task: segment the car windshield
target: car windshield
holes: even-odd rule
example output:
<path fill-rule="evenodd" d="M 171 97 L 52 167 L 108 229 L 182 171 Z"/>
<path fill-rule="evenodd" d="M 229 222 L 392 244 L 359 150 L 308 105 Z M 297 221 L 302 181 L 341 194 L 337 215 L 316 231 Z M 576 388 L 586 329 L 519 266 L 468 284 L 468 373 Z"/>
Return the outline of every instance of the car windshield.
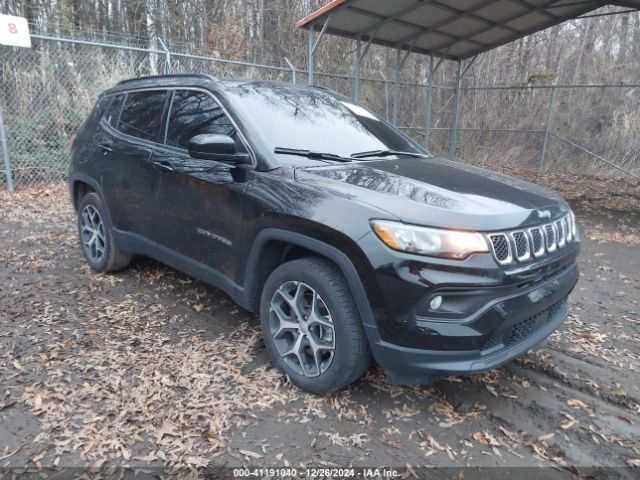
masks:
<path fill-rule="evenodd" d="M 348 157 L 359 152 L 391 150 L 425 155 L 426 151 L 405 135 L 387 124 L 369 110 L 320 89 L 307 89 L 294 86 L 282 85 L 240 84 L 226 90 L 234 99 L 235 103 L 255 125 L 272 152 L 275 147 L 323 152 Z"/>

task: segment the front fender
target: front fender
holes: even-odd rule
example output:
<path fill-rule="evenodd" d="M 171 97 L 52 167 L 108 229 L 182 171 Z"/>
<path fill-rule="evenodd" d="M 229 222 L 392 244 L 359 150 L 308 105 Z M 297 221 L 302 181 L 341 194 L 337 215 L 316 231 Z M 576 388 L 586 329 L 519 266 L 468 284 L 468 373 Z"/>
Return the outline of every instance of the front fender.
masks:
<path fill-rule="evenodd" d="M 295 232 L 270 227 L 260 231 L 256 237 L 251 248 L 245 268 L 245 290 L 247 294 L 247 299 L 253 298 L 259 286 L 259 278 L 257 272 L 258 262 L 266 244 L 272 241 L 277 241 L 305 248 L 331 260 L 339 267 L 350 288 L 359 311 L 363 323 L 375 325 L 374 316 L 368 297 L 356 267 L 349 257 L 339 249 L 320 240 Z"/>

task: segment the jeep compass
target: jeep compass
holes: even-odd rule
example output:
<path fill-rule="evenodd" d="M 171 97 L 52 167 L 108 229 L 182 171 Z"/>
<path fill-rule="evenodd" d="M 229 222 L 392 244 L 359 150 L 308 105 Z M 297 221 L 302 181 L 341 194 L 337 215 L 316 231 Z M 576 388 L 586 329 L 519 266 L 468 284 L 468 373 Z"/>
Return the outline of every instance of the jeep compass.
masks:
<path fill-rule="evenodd" d="M 221 81 L 205 75 L 169 75 L 123 81 L 100 95 L 93 110 L 76 135 L 72 149 L 70 192 L 77 216 L 80 245 L 90 267 L 101 273 L 125 268 L 134 255 L 146 255 L 221 289 L 243 307 L 259 315 L 266 347 L 274 363 L 300 388 L 316 393 L 330 392 L 354 382 L 374 360 L 394 383 L 429 383 L 445 375 L 479 372 L 504 364 L 541 342 L 562 324 L 568 313 L 567 297 L 578 280 L 579 235 L 574 216 L 565 201 L 549 190 L 498 173 L 433 157 L 421 146 L 362 105 L 327 89 L 257 81 Z"/>

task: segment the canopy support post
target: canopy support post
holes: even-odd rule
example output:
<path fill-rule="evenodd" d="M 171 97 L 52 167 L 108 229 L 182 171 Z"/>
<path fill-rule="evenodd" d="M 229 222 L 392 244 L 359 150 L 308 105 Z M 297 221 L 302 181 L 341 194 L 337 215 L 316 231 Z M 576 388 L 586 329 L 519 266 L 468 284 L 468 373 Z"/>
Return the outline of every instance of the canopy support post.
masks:
<path fill-rule="evenodd" d="M 314 32 L 314 24 L 311 24 L 308 33 L 308 85 L 313 85 L 314 80 L 313 76 L 314 76 Z"/>
<path fill-rule="evenodd" d="M 401 50 L 398 46 L 396 53 L 396 60 L 394 70 L 394 95 L 392 113 L 392 124 L 397 126 L 398 106 L 399 96 L 401 60 Z"/>
<path fill-rule="evenodd" d="M 389 91 L 389 83 L 387 78 L 385 74 L 381 70 L 380 75 L 384 82 L 385 100 L 385 118 L 388 123 L 390 120 L 390 112 Z"/>
<path fill-rule="evenodd" d="M 428 82 L 426 90 L 425 107 L 425 116 L 424 139 L 423 144 L 426 150 L 429 150 L 430 130 L 432 106 L 434 76 L 443 61 L 442 57 L 434 67 L 434 58 L 432 54 L 429 55 L 429 73 Z"/>
<path fill-rule="evenodd" d="M 539 171 L 543 171 L 546 154 L 550 132 L 551 128 L 552 128 L 551 124 L 553 119 L 553 107 L 555 99 L 556 91 L 556 81 L 554 80 L 552 84 L 546 120 L 544 138 L 540 161 L 539 167 Z"/>
<path fill-rule="evenodd" d="M 478 56 L 474 56 L 463 70 L 461 60 L 457 61 L 456 83 L 455 85 L 454 96 L 452 104 L 452 122 L 450 138 L 449 160 L 455 161 L 456 157 L 457 139 L 459 120 L 459 108 L 461 88 L 462 80 L 475 61 Z"/>
<path fill-rule="evenodd" d="M 361 69 L 362 63 L 371 45 L 376 32 L 370 35 L 368 40 L 363 50 L 362 47 L 362 37 L 358 35 L 357 41 L 355 67 L 354 99 L 356 101 L 360 100 L 359 99 L 361 87 Z"/>
<path fill-rule="evenodd" d="M 331 15 L 329 15 L 325 21 L 319 34 L 317 39 L 313 40 L 315 36 L 314 31 L 315 24 L 313 23 L 310 25 L 308 37 L 308 85 L 314 85 L 314 55 L 316 50 L 326 31 L 331 19 Z"/>
<path fill-rule="evenodd" d="M 396 55 L 395 72 L 394 99 L 392 115 L 392 123 L 397 126 L 397 121 L 399 105 L 400 83 L 400 72 L 410 53 L 412 52 L 415 42 L 408 48 L 403 58 L 402 53 L 401 45 L 397 47 Z"/>
<path fill-rule="evenodd" d="M 461 61 L 457 61 L 456 80 L 453 100 L 452 105 L 452 123 L 450 137 L 449 160 L 455 161 L 457 142 L 457 134 L 459 118 L 459 104 L 460 90 L 462 78 Z"/>
<path fill-rule="evenodd" d="M 354 97 L 353 97 L 356 102 L 359 100 L 361 77 L 361 62 L 362 58 L 361 47 L 361 37 L 357 37 L 356 54 L 355 69 L 354 92 Z"/>

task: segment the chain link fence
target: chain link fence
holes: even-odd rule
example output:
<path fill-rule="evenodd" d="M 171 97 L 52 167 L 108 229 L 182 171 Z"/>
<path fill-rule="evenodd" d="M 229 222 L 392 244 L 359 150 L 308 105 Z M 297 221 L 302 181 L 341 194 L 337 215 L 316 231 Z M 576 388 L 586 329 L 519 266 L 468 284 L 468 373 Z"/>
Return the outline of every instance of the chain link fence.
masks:
<path fill-rule="evenodd" d="M 208 73 L 220 78 L 242 78 L 307 83 L 307 72 L 283 58 L 283 65 L 269 65 L 167 51 L 34 35 L 32 49 L 0 47 L 0 107 L 4 112 L 10 168 L 16 189 L 65 179 L 68 171 L 70 139 L 92 107 L 98 94 L 123 79 L 165 73 Z M 534 169 L 540 165 L 543 151 L 547 167 L 609 169 L 613 164 L 634 176 L 640 174 L 640 86 L 542 86 L 476 87 L 474 77 L 466 80 L 461 89 L 458 158 L 464 161 L 508 162 Z M 397 91 L 397 124 L 421 143 L 428 143 L 433 154 L 444 155 L 448 154 L 452 120 L 453 86 L 434 85 L 429 109 L 428 90 L 425 81 L 410 81 L 405 77 Z M 390 121 L 396 94 L 394 80 L 382 72 L 363 72 L 359 100 Z M 354 76 L 345 74 L 315 72 L 315 83 L 349 96 L 354 95 Z M 0 174 L 1 188 L 9 183 L 5 167 Z M 593 153 L 606 152 L 615 162 Z M 609 88 L 612 95 L 602 95 L 601 88 Z"/>
<path fill-rule="evenodd" d="M 69 147 L 72 136 L 91 109 L 98 94 L 123 79 L 171 72 L 178 73 L 197 72 L 208 73 L 221 78 L 255 78 L 268 80 L 291 81 L 292 71 L 288 68 L 173 53 L 168 56 L 164 51 L 41 37 L 33 36 L 33 49 L 0 47 L 0 106 L 3 110 L 13 183 L 19 188 L 41 183 L 62 180 L 66 177 L 69 163 Z M 0 184 L 7 183 L 7 172 L 5 168 L 0 175 Z"/>

